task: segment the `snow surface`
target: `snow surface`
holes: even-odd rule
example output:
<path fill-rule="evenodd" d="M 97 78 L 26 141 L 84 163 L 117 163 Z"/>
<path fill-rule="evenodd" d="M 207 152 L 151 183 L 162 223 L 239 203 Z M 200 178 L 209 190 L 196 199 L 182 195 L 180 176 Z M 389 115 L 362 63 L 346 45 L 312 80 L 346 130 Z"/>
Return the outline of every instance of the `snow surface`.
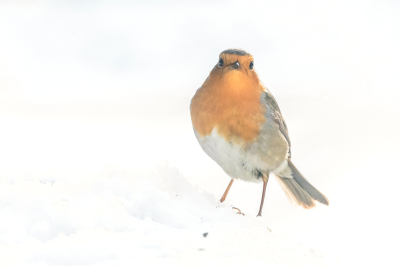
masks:
<path fill-rule="evenodd" d="M 215 196 L 190 183 L 176 168 L 163 164 L 154 171 L 132 173 L 123 169 L 109 169 L 72 179 L 45 179 L 37 178 L 0 181 L 0 265 L 241 265 L 245 264 L 258 265 L 335 265 L 318 251 L 298 243 L 280 234 L 273 233 L 267 225 L 265 218 L 256 217 L 254 212 L 243 215 L 238 214 L 229 203 L 219 204 Z"/>
<path fill-rule="evenodd" d="M 345 265 L 400 265 L 398 253 L 400 235 L 399 194 L 400 106 L 400 49 L 400 3 L 396 1 L 333 0 L 329 1 L 257 1 L 44 1 L 0 1 L 0 265 L 193 265 L 197 263 L 215 265 L 320 265 L 341 263 Z M 262 218 L 256 218 L 262 190 L 261 185 L 235 181 L 225 203 L 221 205 L 217 202 L 229 182 L 229 177 L 202 150 L 194 137 L 189 114 L 190 99 L 216 63 L 220 52 L 231 47 L 244 48 L 254 55 L 256 72 L 278 101 L 290 133 L 293 162 L 309 181 L 330 199 L 330 207 L 320 205 L 309 211 L 291 205 L 273 177 L 268 184 Z M 231 207 L 237 207 L 247 215 L 238 215 Z"/>

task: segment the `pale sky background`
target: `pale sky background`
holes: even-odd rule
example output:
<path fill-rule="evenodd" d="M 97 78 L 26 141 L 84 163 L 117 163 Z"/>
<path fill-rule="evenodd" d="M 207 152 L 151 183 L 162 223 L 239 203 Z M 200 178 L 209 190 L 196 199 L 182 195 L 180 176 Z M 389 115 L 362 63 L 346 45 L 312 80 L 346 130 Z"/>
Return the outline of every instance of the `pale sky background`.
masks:
<path fill-rule="evenodd" d="M 0 179 L 11 180 L 33 178 L 55 179 L 111 167 L 118 169 L 151 169 L 165 161 L 178 168 L 187 179 L 219 197 L 229 183 L 229 178 L 200 148 L 192 131 L 189 108 L 191 98 L 217 62 L 219 53 L 228 48 L 243 48 L 254 55 L 256 69 L 261 79 L 277 99 L 289 128 L 293 161 L 306 178 L 330 199 L 330 207 L 319 205 L 314 209 L 306 211 L 290 204 L 281 189 L 273 179 L 269 183 L 263 212 L 271 229 L 325 252 L 356 261 L 394 263 L 399 244 L 400 160 L 400 80 L 400 3 L 396 1 L 99 1 L 28 1 L 17 4 L 5 1 L 0 7 Z M 257 215 L 263 185 L 234 182 L 228 201 L 248 215 Z"/>

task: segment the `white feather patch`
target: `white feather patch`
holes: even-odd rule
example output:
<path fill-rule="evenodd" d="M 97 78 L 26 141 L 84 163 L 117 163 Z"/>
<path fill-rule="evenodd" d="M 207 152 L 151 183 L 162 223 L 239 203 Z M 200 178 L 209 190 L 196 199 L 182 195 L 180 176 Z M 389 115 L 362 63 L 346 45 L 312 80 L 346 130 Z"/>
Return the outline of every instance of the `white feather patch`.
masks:
<path fill-rule="evenodd" d="M 273 173 L 278 175 L 282 177 L 291 178 L 293 178 L 292 172 L 288 165 L 287 161 L 285 160 L 280 166 L 273 171 Z"/>

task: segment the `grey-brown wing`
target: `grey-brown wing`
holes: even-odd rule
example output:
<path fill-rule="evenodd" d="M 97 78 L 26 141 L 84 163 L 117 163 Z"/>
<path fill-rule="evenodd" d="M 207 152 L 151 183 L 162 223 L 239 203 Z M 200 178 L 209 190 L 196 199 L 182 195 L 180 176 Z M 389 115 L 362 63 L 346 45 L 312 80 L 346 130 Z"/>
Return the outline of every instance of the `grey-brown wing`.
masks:
<path fill-rule="evenodd" d="M 265 92 L 265 98 L 266 102 L 270 107 L 273 111 L 274 122 L 279 126 L 280 131 L 285 138 L 288 143 L 289 149 L 289 153 L 288 157 L 291 158 L 291 144 L 288 132 L 288 129 L 284 119 L 280 111 L 280 109 L 275 99 L 271 93 L 267 90 Z"/>

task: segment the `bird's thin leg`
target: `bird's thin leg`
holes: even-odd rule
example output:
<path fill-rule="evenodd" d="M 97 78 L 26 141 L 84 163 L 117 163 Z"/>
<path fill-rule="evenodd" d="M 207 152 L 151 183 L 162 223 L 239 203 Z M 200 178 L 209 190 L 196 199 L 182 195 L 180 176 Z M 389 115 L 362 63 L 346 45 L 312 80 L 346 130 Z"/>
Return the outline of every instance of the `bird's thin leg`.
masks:
<path fill-rule="evenodd" d="M 263 190 L 261 202 L 259 212 L 257 216 L 261 216 L 264 200 L 265 196 L 265 192 L 266 190 L 267 184 L 269 177 L 269 173 L 267 173 L 267 174 L 263 176 Z"/>
<path fill-rule="evenodd" d="M 228 186 L 221 199 L 220 200 L 221 203 L 225 201 L 227 195 L 231 187 L 234 180 L 235 179 L 231 179 L 231 180 Z"/>

